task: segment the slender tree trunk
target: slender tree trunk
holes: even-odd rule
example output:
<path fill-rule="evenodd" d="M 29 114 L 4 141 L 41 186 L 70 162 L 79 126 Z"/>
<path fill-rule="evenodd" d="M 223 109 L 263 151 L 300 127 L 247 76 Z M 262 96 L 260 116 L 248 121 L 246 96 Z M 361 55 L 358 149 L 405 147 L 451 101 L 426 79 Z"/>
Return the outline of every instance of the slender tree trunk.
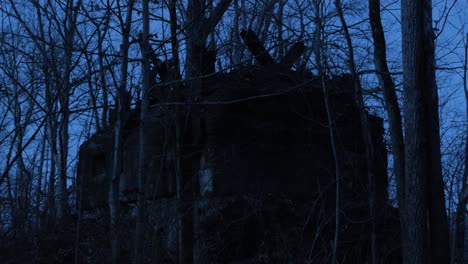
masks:
<path fill-rule="evenodd" d="M 232 36 L 233 40 L 233 62 L 235 66 L 237 66 L 241 63 L 242 57 L 241 43 L 239 34 L 240 30 L 241 32 L 239 23 L 240 15 L 239 0 L 234 0 L 234 7 L 233 28 L 233 32 Z"/>
<path fill-rule="evenodd" d="M 388 118 L 390 131 L 394 173 L 396 178 L 397 190 L 397 196 L 399 207 L 401 221 L 400 222 L 403 255 L 406 255 L 406 244 L 410 242 L 406 236 L 407 232 L 404 218 L 406 216 L 404 196 L 405 198 L 405 153 L 402 123 L 402 119 L 394 84 L 388 68 L 386 54 L 386 44 L 385 37 L 380 15 L 380 0 L 369 0 L 369 14 L 370 22 L 374 44 L 374 62 L 378 75 L 379 84 L 382 87 L 386 110 Z"/>
<path fill-rule="evenodd" d="M 432 263 L 450 263 L 450 251 L 449 232 L 444 190 L 445 186 L 443 179 L 441 159 L 439 108 L 438 89 L 435 73 L 435 47 L 434 43 L 435 37 L 432 24 L 432 1 L 426 0 L 424 7 L 423 34 L 424 52 L 422 56 L 427 60 L 424 64 L 424 87 L 430 92 L 425 97 L 427 108 L 428 125 L 429 125 L 426 138 L 429 142 L 429 159 L 428 192 L 427 194 L 428 200 L 430 243 L 430 257 Z"/>
<path fill-rule="evenodd" d="M 88 91 L 90 97 L 88 105 L 92 107 L 92 116 L 94 120 L 96 131 L 101 131 L 103 127 L 101 124 L 101 117 L 99 113 L 99 109 L 98 103 L 99 93 L 95 88 L 94 83 L 93 85 L 92 75 L 88 75 L 86 79 L 87 79 Z M 94 62 L 89 54 L 84 54 L 84 55 L 88 72 L 92 72 Z"/>
<path fill-rule="evenodd" d="M 186 205 L 187 201 L 184 192 L 186 192 L 185 187 L 185 182 L 183 177 L 186 173 L 187 169 L 183 160 L 184 156 L 183 147 L 184 142 L 185 121 L 184 108 L 176 104 L 175 109 L 176 116 L 175 125 L 176 139 L 175 137 L 176 151 L 175 174 L 176 190 L 176 194 L 178 202 L 178 263 L 193 263 L 193 234 L 191 230 L 192 222 L 190 212 L 187 212 L 186 208 L 191 205 Z M 176 8 L 177 0 L 170 0 L 169 5 L 170 18 L 171 22 L 170 26 L 171 34 L 172 59 L 176 69 L 176 71 L 172 77 L 180 77 L 179 68 L 179 43 L 177 37 L 177 30 L 178 26 Z M 182 98 L 179 85 L 176 83 L 174 87 L 177 102 L 181 102 Z"/>
<path fill-rule="evenodd" d="M 14 106 L 13 115 L 15 129 L 15 135 L 14 135 L 16 147 L 16 152 L 20 153 L 17 162 L 14 189 L 14 202 L 16 205 L 12 211 L 13 227 L 18 235 L 23 239 L 25 234 L 27 210 L 29 209 L 28 203 L 27 180 L 26 176 L 27 172 L 25 165 L 22 152 L 23 146 L 24 130 L 26 129 L 22 126 L 21 122 L 23 114 L 22 107 L 19 100 L 19 91 L 17 86 L 15 86 Z"/>
<path fill-rule="evenodd" d="M 177 190 L 179 221 L 179 263 L 195 263 L 194 252 L 194 208 L 194 195 L 193 190 L 194 184 L 192 159 L 187 158 L 187 152 L 191 151 L 190 146 L 193 146 L 193 133 L 192 129 L 197 126 L 193 122 L 193 118 L 185 122 L 185 115 L 180 115 L 182 109 L 179 109 L 177 124 L 177 143 L 178 153 Z M 200 77 L 202 76 L 201 67 L 203 64 L 203 52 L 206 48 L 208 33 L 206 33 L 201 24 L 205 17 L 206 6 L 204 1 L 188 0 L 187 19 L 189 24 L 186 45 L 186 78 L 190 80 L 190 88 L 196 95 L 201 94 L 201 81 Z"/>
<path fill-rule="evenodd" d="M 146 141 L 146 125 L 149 103 L 148 97 L 150 86 L 150 71 L 151 73 L 149 57 L 151 51 L 149 41 L 149 9 L 148 0 L 143 0 L 142 4 L 143 14 L 143 28 L 141 49 L 143 66 L 142 64 L 142 92 L 139 131 L 139 150 L 138 177 L 138 191 L 137 210 L 135 242 L 135 263 L 138 264 L 143 263 L 143 256 L 144 252 L 143 247 L 145 223 L 145 175 L 146 153 L 145 149 Z"/>
<path fill-rule="evenodd" d="M 56 133 L 54 118 L 54 114 L 50 114 L 52 115 L 46 119 L 48 119 L 47 126 L 48 131 L 47 132 L 50 149 L 50 155 L 51 159 L 50 164 L 50 168 L 48 184 L 49 188 L 48 193 L 48 205 L 49 217 L 48 221 L 49 227 L 55 226 L 56 222 L 56 209 L 55 194 L 56 196 L 55 188 L 55 184 L 57 157 Z M 52 108 L 48 111 L 53 111 L 54 106 L 48 106 Z"/>
<path fill-rule="evenodd" d="M 198 237 L 194 233 L 194 223 L 197 223 L 196 214 L 197 210 L 194 198 L 198 195 L 198 167 L 199 161 L 197 158 L 201 151 L 204 136 L 206 131 L 203 114 L 199 109 L 190 109 L 191 114 L 187 123 L 180 119 L 178 120 L 179 124 L 178 144 L 179 152 L 178 177 L 178 193 L 180 225 L 179 228 L 179 263 L 192 263 L 197 262 L 196 256 L 199 254 L 193 249 Z M 202 100 L 203 85 L 202 76 L 205 74 L 211 73 L 209 69 L 213 69 L 214 60 L 207 55 L 207 39 L 210 34 L 214 33 L 215 27 L 230 4 L 232 0 L 221 0 L 207 19 L 206 16 L 206 4 L 204 1 L 192 0 L 188 0 L 187 17 L 186 64 L 186 79 L 189 80 L 189 85 L 195 96 L 191 99 L 195 101 Z M 186 155 L 189 153 L 195 153 L 198 155 Z M 189 124 L 186 126 L 182 124 Z"/>
<path fill-rule="evenodd" d="M 173 74 L 172 79 L 175 79 L 180 78 L 180 73 L 179 66 L 180 68 L 179 51 L 179 42 L 177 36 L 178 36 L 177 27 L 178 29 L 177 15 L 176 8 L 177 0 L 170 0 L 169 4 L 170 20 L 171 21 L 170 25 L 171 39 L 172 57 L 172 61 L 174 66 L 174 70 Z"/>
<path fill-rule="evenodd" d="M 128 65 L 129 61 L 128 57 L 129 49 L 129 45 L 130 29 L 132 21 L 133 7 L 135 0 L 129 0 L 127 7 L 127 11 L 125 21 L 121 26 L 122 30 L 122 40 L 120 54 L 121 58 L 120 81 L 117 92 L 117 103 L 118 113 L 114 125 L 114 137 L 113 166 L 110 185 L 109 203 L 110 217 L 110 235 L 111 257 L 112 263 L 119 263 L 119 250 L 120 246 L 119 241 L 119 197 L 120 177 L 122 166 L 122 127 L 125 116 L 124 116 L 126 101 L 125 97 L 128 77 Z"/>
<path fill-rule="evenodd" d="M 40 207 L 42 198 L 41 195 L 42 190 L 43 172 L 45 160 L 46 143 L 47 133 L 47 128 L 45 128 L 43 137 L 41 145 L 40 157 L 38 169 L 38 175 L 36 191 L 35 204 L 35 218 L 36 216 L 34 228 L 35 228 L 36 236 L 39 229 L 40 224 L 41 212 Z"/>
<path fill-rule="evenodd" d="M 198 178 L 199 156 L 204 143 L 204 138 L 206 134 L 206 130 L 204 118 L 204 113 L 199 109 L 190 109 L 191 113 L 187 122 L 181 119 L 184 116 L 179 116 L 178 125 L 178 148 L 179 152 L 178 163 L 177 196 L 179 205 L 178 209 L 180 221 L 179 232 L 179 263 L 191 263 L 196 262 L 194 251 L 194 244 L 197 238 L 194 235 L 194 220 L 196 211 L 194 199 L 198 194 Z M 216 26 L 219 22 L 233 0 L 220 0 L 207 19 L 205 1 L 193 0 L 189 0 L 187 9 L 186 46 L 186 78 L 189 82 L 190 89 L 194 96 L 189 100 L 198 101 L 203 100 L 203 86 L 202 75 L 211 73 L 215 70 L 213 66 L 215 61 L 207 53 L 207 39 L 210 34 L 214 33 Z"/>
<path fill-rule="evenodd" d="M 377 184 L 374 165 L 374 150 L 375 148 L 373 143 L 372 134 L 362 94 L 361 84 L 355 63 L 354 50 L 348 27 L 343 14 L 341 0 L 335 0 L 335 4 L 342 26 L 348 49 L 349 68 L 352 74 L 354 89 L 354 95 L 359 111 L 363 141 L 365 148 L 366 163 L 369 188 L 369 193 L 368 197 L 371 222 L 371 263 L 376 264 L 379 259 L 379 247 L 378 243 L 379 241 L 377 237 L 379 232 L 377 220 Z"/>
<path fill-rule="evenodd" d="M 64 49 L 64 69 L 58 87 L 60 87 L 60 106 L 61 114 L 58 137 L 59 141 L 58 162 L 58 168 L 59 182 L 57 190 L 58 200 L 58 217 L 61 222 L 67 217 L 68 213 L 67 169 L 68 165 L 69 126 L 70 120 L 70 112 L 69 114 L 71 89 L 70 77 L 72 70 L 72 62 L 73 57 L 74 41 L 78 11 L 81 6 L 81 0 L 76 1 L 74 0 L 68 0 L 66 5 L 67 13 L 64 28 L 63 51 Z"/>
<path fill-rule="evenodd" d="M 314 34 L 314 50 L 316 63 L 322 86 L 325 105 L 326 109 L 330 140 L 330 144 L 332 149 L 335 164 L 335 229 L 332 252 L 332 264 L 339 263 L 338 256 L 339 242 L 340 236 L 341 216 L 341 190 L 342 168 L 343 168 L 342 153 L 337 144 L 337 134 L 334 113 L 330 102 L 330 98 L 325 69 L 326 61 L 323 54 L 323 50 L 324 40 L 323 41 L 324 32 L 323 25 L 325 22 L 323 21 L 324 15 L 322 11 L 324 2 L 321 0 L 314 0 L 314 7 L 316 26 Z"/>
<path fill-rule="evenodd" d="M 205 1 L 189 0 L 187 10 L 187 19 L 189 24 L 187 28 L 188 33 L 186 43 L 186 78 L 196 78 L 202 76 L 201 68 L 203 65 L 203 50 L 206 49 L 207 43 L 207 38 L 209 34 L 205 28 L 204 30 L 205 11 L 206 8 Z"/>
<path fill-rule="evenodd" d="M 106 78 L 106 70 L 104 64 L 104 58 L 105 54 L 104 53 L 103 46 L 104 38 L 109 28 L 110 17 L 110 7 L 107 7 L 106 13 L 106 17 L 103 23 L 103 29 L 97 31 L 98 45 L 97 43 L 98 52 L 99 78 L 101 86 L 103 106 L 102 104 L 102 112 L 101 119 L 102 127 L 107 127 L 108 117 L 109 106 L 108 97 L 108 90 Z"/>
<path fill-rule="evenodd" d="M 467 200 L 460 195 L 460 198 L 457 205 L 455 215 L 454 241 L 453 245 L 454 247 L 453 249 L 454 253 L 452 257 L 452 263 L 464 263 L 465 239 L 466 227 L 465 229 L 466 221 L 466 206 Z M 466 174 L 467 169 L 465 169 L 462 185 L 462 190 L 466 190 L 467 186 L 466 181 Z M 468 153 L 465 151 L 466 155 Z"/>
<path fill-rule="evenodd" d="M 278 5 L 278 10 L 276 16 L 276 22 L 277 34 L 278 34 L 276 42 L 276 48 L 278 52 L 278 54 L 277 58 L 283 58 L 285 47 L 284 49 L 283 29 L 283 20 L 284 6 L 286 5 L 287 1 L 283 0 L 279 0 Z"/>
<path fill-rule="evenodd" d="M 454 263 L 463 263 L 465 246 L 465 234 L 466 230 L 465 226 L 466 220 L 466 208 L 468 201 L 468 133 L 468 66 L 468 34 L 466 34 L 465 41 L 464 53 L 463 72 L 463 76 L 462 78 L 464 90 L 466 106 L 466 129 L 467 133 L 465 136 L 465 152 L 464 171 L 462 181 L 462 186 L 458 201 L 456 212 L 455 226 L 454 239 L 454 249 L 453 247 L 454 254 L 453 258 Z"/>
<path fill-rule="evenodd" d="M 114 128 L 114 135 L 113 168 L 111 177 L 110 188 L 109 200 L 110 222 L 110 239 L 111 255 L 112 263 L 118 263 L 119 253 L 118 223 L 119 215 L 119 186 L 121 167 L 121 144 L 121 131 L 122 133 L 120 117 L 116 117 Z"/>
<path fill-rule="evenodd" d="M 343 163 L 342 158 L 342 154 L 337 143 L 338 142 L 336 128 L 335 119 L 332 107 L 330 101 L 329 89 L 327 83 L 326 76 L 323 71 L 321 75 L 321 80 L 324 97 L 328 123 L 330 139 L 330 143 L 334 158 L 335 164 L 335 230 L 333 242 L 332 255 L 332 264 L 339 263 L 338 254 L 340 234 L 341 220 L 341 184 Z"/>
<path fill-rule="evenodd" d="M 62 98 L 61 103 L 62 116 L 60 120 L 59 130 L 58 137 L 58 161 L 57 165 L 58 173 L 57 198 L 58 198 L 57 209 L 57 217 L 60 223 L 64 223 L 63 222 L 68 214 L 68 203 L 67 180 L 67 173 L 68 153 L 69 131 L 69 115 L 68 111 L 69 107 L 69 98 L 67 93 L 66 98 Z"/>

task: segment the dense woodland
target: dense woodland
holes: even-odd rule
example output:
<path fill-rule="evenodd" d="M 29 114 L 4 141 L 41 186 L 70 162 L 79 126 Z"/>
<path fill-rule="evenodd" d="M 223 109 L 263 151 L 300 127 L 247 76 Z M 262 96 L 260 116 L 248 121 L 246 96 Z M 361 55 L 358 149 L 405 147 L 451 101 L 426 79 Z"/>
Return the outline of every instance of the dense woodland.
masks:
<path fill-rule="evenodd" d="M 332 186 L 333 200 L 323 209 L 329 213 L 323 237 L 329 237 L 315 257 L 311 246 L 308 258 L 284 258 L 279 262 L 265 253 L 260 257 L 232 263 L 364 263 L 346 257 L 345 229 L 349 220 L 344 212 L 348 197 L 343 190 L 347 187 L 345 165 L 344 143 L 338 131 L 340 117 L 333 110 L 331 80 L 347 75 L 349 95 L 356 107 L 356 125 L 360 132 L 349 138 L 361 141 L 366 180 L 365 198 L 369 238 L 364 259 L 368 263 L 387 263 L 378 222 L 381 208 L 376 156 L 382 153 L 374 138 L 374 117 L 382 117 L 388 179 L 386 207 L 395 209 L 399 236 L 396 248 L 402 263 L 466 263 L 468 246 L 466 238 L 468 191 L 468 5 L 466 0 L 417 1 L 409 0 L 154 0 L 0 0 L 1 27 L 0 44 L 0 256 L 1 263 L 94 263 L 82 257 L 82 232 L 105 232 L 109 235 L 94 249 L 103 251 L 104 261 L 110 263 L 223 263 L 208 261 L 197 255 L 200 247 L 194 240 L 197 229 L 197 211 L 191 203 L 199 198 L 198 181 L 190 172 L 202 170 L 200 159 L 187 161 L 182 158 L 197 150 L 183 147 L 201 144 L 207 131 L 203 112 L 187 120 L 187 106 L 225 105 L 233 102 L 213 99 L 206 77 L 222 83 L 224 79 L 215 76 L 242 76 L 251 69 L 263 67 L 261 80 L 275 79 L 279 72 L 293 72 L 303 79 L 312 79 L 320 86 L 325 116 L 324 123 L 333 161 Z M 173 127 L 171 139 L 174 143 L 173 178 L 174 198 L 177 203 L 177 250 L 172 259 L 161 260 L 147 252 L 149 217 L 159 212 L 149 205 L 146 195 L 148 158 L 137 158 L 131 222 L 123 216 L 121 172 L 125 157 L 128 121 L 133 120 L 133 127 L 139 136 L 134 143 L 139 157 L 144 157 L 153 136 L 145 126 L 154 118 L 154 108 L 169 106 L 165 119 Z M 87 230 L 78 175 L 80 145 L 102 134 L 109 135 L 111 162 L 106 168 L 107 204 L 100 212 L 95 229 Z M 238 99 L 245 101 L 277 95 L 276 91 L 263 90 L 262 94 Z M 306 234 L 317 239 L 321 233 Z M 133 230 L 130 237 L 123 235 L 129 229 Z"/>

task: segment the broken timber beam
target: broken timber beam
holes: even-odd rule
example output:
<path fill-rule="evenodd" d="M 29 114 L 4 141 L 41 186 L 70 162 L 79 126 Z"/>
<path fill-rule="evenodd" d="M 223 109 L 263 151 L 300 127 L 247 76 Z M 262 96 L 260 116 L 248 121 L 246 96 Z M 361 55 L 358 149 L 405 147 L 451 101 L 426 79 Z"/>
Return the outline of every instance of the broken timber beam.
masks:
<path fill-rule="evenodd" d="M 296 43 L 289 49 L 289 50 L 281 60 L 279 64 L 284 67 L 288 69 L 290 69 L 294 64 L 301 56 L 304 52 L 306 48 L 303 42 L 301 41 Z"/>
<path fill-rule="evenodd" d="M 247 47 L 254 56 L 256 60 L 259 64 L 263 66 L 276 64 L 275 62 L 257 36 L 251 29 L 246 30 L 242 30 L 240 34 L 241 37 L 244 41 Z"/>

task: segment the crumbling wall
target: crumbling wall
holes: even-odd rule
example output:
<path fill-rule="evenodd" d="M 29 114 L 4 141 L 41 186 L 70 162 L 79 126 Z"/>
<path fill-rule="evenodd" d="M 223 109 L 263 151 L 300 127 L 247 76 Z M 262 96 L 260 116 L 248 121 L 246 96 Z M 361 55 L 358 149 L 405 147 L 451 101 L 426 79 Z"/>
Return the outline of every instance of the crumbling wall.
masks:
<path fill-rule="evenodd" d="M 322 91 L 321 82 L 311 76 L 305 78 L 296 72 L 271 67 L 241 69 L 234 72 L 213 75 L 202 80 L 206 88 L 205 97 L 192 105 L 188 100 L 182 108 L 187 118 L 204 114 L 207 130 L 204 146 L 181 146 L 198 151 L 179 158 L 200 161 L 200 171 L 192 171 L 193 175 L 200 176 L 200 194 L 193 202 L 197 209 L 196 256 L 206 263 L 226 263 L 230 261 L 252 261 L 258 263 L 283 263 L 287 260 L 299 263 L 307 257 L 318 262 L 328 259 L 333 235 L 335 188 L 334 164 Z M 171 103 L 169 87 L 161 86 L 156 94 L 167 94 L 164 100 L 150 106 L 150 119 L 146 123 L 147 135 L 145 175 L 149 217 L 147 237 L 149 249 L 170 263 L 177 255 L 175 225 L 178 221 L 175 196 L 175 125 L 174 107 Z M 348 75 L 329 80 L 332 108 L 335 117 L 340 150 L 344 157 L 344 169 L 342 183 L 343 215 L 344 213 L 342 240 L 347 249 L 343 254 L 360 259 L 367 259 L 369 253 L 368 210 L 368 188 L 364 150 L 358 110 L 353 98 L 352 83 Z M 112 129 L 87 141 L 80 149 L 79 175 L 84 209 L 99 205 L 106 206 L 112 153 Z M 123 205 L 132 204 L 136 198 L 136 181 L 138 158 L 138 108 L 130 114 L 129 122 L 124 126 L 123 153 L 123 170 L 121 174 L 121 198 Z M 376 170 L 381 217 L 386 211 L 387 168 L 382 119 L 370 116 L 376 152 Z M 393 231 L 393 223 L 386 225 L 382 219 L 381 226 Z M 184 87 L 184 98 L 190 98 L 191 91 Z M 388 250 L 394 250 L 390 243 L 385 244 Z"/>
<path fill-rule="evenodd" d="M 205 99 L 206 104 L 192 108 L 194 113 L 203 112 L 206 116 L 207 136 L 206 145 L 199 148 L 202 152 L 196 153 L 203 164 L 204 175 L 213 179 L 202 179 L 202 183 L 211 185 L 208 189 L 214 195 L 226 195 L 248 193 L 280 193 L 301 196 L 311 196 L 317 188 L 331 184 L 333 180 L 334 168 L 322 91 L 318 80 L 304 79 L 292 72 L 275 72 L 271 69 L 253 68 L 248 70 L 225 74 L 218 74 L 204 81 L 210 92 Z M 147 163 L 145 168 L 147 193 L 154 197 L 169 197 L 175 194 L 175 139 L 173 105 L 153 105 L 150 111 L 150 120 L 146 123 L 147 135 L 145 150 Z M 366 193 L 366 182 L 364 152 L 358 111 L 353 99 L 350 80 L 342 77 L 330 82 L 332 90 L 332 102 L 336 119 L 339 144 L 345 154 L 346 181 L 356 193 Z M 110 130 L 91 139 L 82 146 L 82 168 L 80 172 L 90 182 L 107 184 L 102 173 L 107 172 L 112 167 L 109 161 L 112 154 L 112 133 Z M 138 160 L 138 110 L 134 110 L 129 122 L 134 126 L 125 126 L 123 145 L 123 170 L 121 176 L 121 191 L 126 193 L 136 190 L 136 179 Z M 373 116 L 372 121 L 377 146 L 384 161 L 386 154 L 382 141 L 381 120 Z M 386 164 L 381 161 L 380 179 L 386 179 Z"/>
<path fill-rule="evenodd" d="M 112 172 L 112 148 L 113 144 L 112 137 L 112 131 L 109 130 L 102 133 L 97 134 L 92 137 L 86 142 L 80 146 L 79 153 L 79 158 L 77 172 L 77 184 L 78 188 L 77 199 L 78 207 L 84 210 L 90 210 L 98 208 L 103 208 L 107 207 L 108 195 L 110 180 L 109 176 Z"/>

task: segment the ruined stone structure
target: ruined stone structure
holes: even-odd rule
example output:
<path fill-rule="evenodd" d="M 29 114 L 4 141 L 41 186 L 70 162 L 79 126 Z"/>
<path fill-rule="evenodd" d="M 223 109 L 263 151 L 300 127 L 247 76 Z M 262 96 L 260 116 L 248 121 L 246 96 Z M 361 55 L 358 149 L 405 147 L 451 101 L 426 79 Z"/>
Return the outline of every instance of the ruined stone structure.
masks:
<path fill-rule="evenodd" d="M 198 163 L 191 175 L 198 178 L 193 204 L 196 209 L 195 233 L 196 257 L 200 263 L 301 263 L 308 260 L 321 262 L 329 257 L 334 229 L 335 178 L 327 119 L 320 80 L 292 71 L 272 66 L 246 68 L 227 73 L 218 73 L 203 79 L 206 95 L 203 101 L 185 101 L 182 108 L 187 119 L 202 115 L 206 129 L 202 146 L 181 146 L 187 150 L 181 159 L 189 159 Z M 148 213 L 147 252 L 152 252 L 161 263 L 173 263 L 177 255 L 177 215 L 175 168 L 176 155 L 173 95 L 170 87 L 160 86 L 154 96 L 163 99 L 151 105 L 150 118 L 146 125 L 148 138 L 145 149 L 147 164 L 145 169 L 146 190 L 137 190 L 136 183 L 138 156 L 138 109 L 133 109 L 124 129 L 123 162 L 121 189 L 122 208 L 128 212 L 130 220 L 136 192 L 143 191 L 147 197 Z M 366 164 L 358 110 L 353 98 L 352 86 L 349 76 L 341 76 L 329 81 L 332 107 L 336 122 L 340 151 L 344 161 L 341 196 L 343 209 L 341 236 L 342 258 L 368 259 L 370 254 Z M 107 209 L 108 193 L 112 162 L 113 133 L 110 129 L 96 134 L 81 146 L 78 172 L 81 209 L 86 210 Z M 386 151 L 383 140 L 382 119 L 370 115 L 376 152 L 376 169 L 380 214 L 379 221 L 382 250 L 387 262 L 398 261 L 399 250 L 393 247 L 398 238 L 398 221 L 392 208 L 387 207 L 387 178 Z M 185 98 L 191 98 L 187 88 L 183 88 Z"/>
<path fill-rule="evenodd" d="M 144 123 L 145 138 L 144 157 L 139 157 L 139 104 L 127 114 L 128 118 L 124 120 L 122 163 L 120 187 L 122 240 L 128 242 L 133 233 L 135 201 L 138 193 L 143 193 L 146 198 L 148 220 L 145 241 L 145 258 L 148 263 L 176 263 L 178 254 L 178 225 L 184 224 L 193 227 L 193 254 L 196 263 L 326 263 L 330 258 L 335 230 L 335 212 L 336 190 L 334 158 L 330 142 L 330 135 L 321 79 L 290 69 L 306 48 L 301 42 L 294 44 L 278 64 L 268 53 L 254 33 L 250 30 L 240 34 L 259 65 L 234 70 L 227 73 L 208 74 L 203 78 L 181 82 L 179 76 L 171 77 L 169 64 L 153 59 L 153 70 L 162 80 L 152 91 L 149 118 Z M 340 193 L 340 228 L 339 259 L 345 262 L 364 263 L 370 259 L 370 219 L 368 199 L 368 176 L 359 112 L 355 102 L 351 77 L 345 75 L 324 81 L 329 91 L 331 110 L 335 123 L 337 146 L 342 162 L 342 174 Z M 99 132 L 81 146 L 78 170 L 79 188 L 78 202 L 82 211 L 106 216 L 113 156 L 113 135 L 112 128 Z M 369 116 L 375 150 L 373 163 L 377 197 L 376 235 L 383 263 L 400 263 L 398 217 L 395 209 L 387 205 L 387 155 L 383 139 L 383 126 L 381 118 Z M 137 186 L 138 160 L 144 159 L 145 188 L 140 191 Z M 132 244 L 122 244 L 122 251 L 130 255 Z"/>

